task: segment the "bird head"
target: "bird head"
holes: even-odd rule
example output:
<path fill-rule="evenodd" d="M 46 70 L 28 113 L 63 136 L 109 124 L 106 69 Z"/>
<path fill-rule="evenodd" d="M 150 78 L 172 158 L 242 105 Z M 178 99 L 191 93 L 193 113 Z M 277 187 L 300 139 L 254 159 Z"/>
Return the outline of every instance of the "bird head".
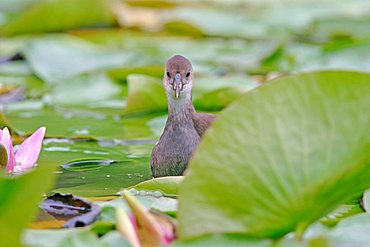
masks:
<path fill-rule="evenodd" d="M 166 64 L 165 72 L 163 80 L 164 86 L 168 94 L 173 95 L 174 99 L 179 99 L 182 95 L 186 94 L 190 94 L 192 89 L 192 84 L 194 76 L 192 65 L 190 61 L 186 58 L 180 55 L 175 55 L 168 60 Z"/>

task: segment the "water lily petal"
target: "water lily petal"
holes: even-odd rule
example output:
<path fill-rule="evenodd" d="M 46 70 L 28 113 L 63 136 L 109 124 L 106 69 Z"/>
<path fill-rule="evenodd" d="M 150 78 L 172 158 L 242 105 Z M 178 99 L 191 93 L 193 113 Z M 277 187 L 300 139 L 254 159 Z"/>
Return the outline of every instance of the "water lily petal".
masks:
<path fill-rule="evenodd" d="M 153 214 L 148 209 L 143 206 L 128 192 L 124 190 L 123 195 L 132 211 L 135 217 L 137 225 L 137 232 L 142 245 L 143 246 L 160 246 L 169 244 L 175 237 L 174 230 L 174 226 L 170 220 L 166 216 L 159 213 Z"/>
<path fill-rule="evenodd" d="M 13 172 L 15 164 L 15 160 L 13 148 L 12 139 L 9 132 L 8 128 L 5 127 L 2 131 L 0 129 L 0 143 L 4 146 L 7 151 L 8 157 L 8 159 L 6 167 L 7 173 L 9 173 Z"/>
<path fill-rule="evenodd" d="M 136 229 L 136 224 L 133 224 L 132 220 L 130 218 L 127 214 L 122 208 L 118 207 L 116 207 L 117 227 L 117 228 L 127 239 L 133 247 L 141 247 L 140 241 L 137 234 Z"/>
<path fill-rule="evenodd" d="M 27 170 L 31 168 L 35 165 L 41 150 L 43 140 L 45 135 L 46 129 L 45 127 L 42 127 L 37 130 L 20 145 L 15 155 L 15 159 L 17 168 L 17 171 L 23 171 Z"/>

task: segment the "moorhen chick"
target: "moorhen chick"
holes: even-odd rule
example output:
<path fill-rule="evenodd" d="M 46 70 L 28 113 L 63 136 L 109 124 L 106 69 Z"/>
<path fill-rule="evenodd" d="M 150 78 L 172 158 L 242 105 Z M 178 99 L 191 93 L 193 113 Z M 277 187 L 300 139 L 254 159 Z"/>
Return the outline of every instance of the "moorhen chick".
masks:
<path fill-rule="evenodd" d="M 214 114 L 200 113 L 196 112 L 192 103 L 192 86 L 194 75 L 191 62 L 186 58 L 180 55 L 176 55 L 167 60 L 163 81 L 168 101 L 168 116 L 165 128 L 159 140 L 153 149 L 151 157 L 151 168 L 153 177 L 174 176 L 179 176 L 183 174 L 195 150 L 199 143 L 202 136 L 216 118 Z"/>

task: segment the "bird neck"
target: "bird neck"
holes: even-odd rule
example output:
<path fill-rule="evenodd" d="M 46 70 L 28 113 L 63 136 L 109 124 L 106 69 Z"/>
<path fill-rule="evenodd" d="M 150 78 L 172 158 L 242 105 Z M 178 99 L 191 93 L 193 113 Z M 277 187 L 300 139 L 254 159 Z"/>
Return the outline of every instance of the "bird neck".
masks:
<path fill-rule="evenodd" d="M 179 97 L 180 98 L 175 98 L 173 92 L 171 92 L 167 93 L 168 105 L 168 110 L 169 118 L 175 120 L 183 121 L 185 119 L 191 119 L 191 115 L 196 112 L 192 103 L 192 96 L 191 91 L 189 92 L 182 92 Z"/>

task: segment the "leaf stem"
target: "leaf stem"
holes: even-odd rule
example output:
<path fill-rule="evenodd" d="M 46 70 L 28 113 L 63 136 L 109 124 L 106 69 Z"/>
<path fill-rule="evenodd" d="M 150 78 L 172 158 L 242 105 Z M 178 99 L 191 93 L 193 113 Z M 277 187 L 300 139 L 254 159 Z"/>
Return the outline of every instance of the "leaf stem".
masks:
<path fill-rule="evenodd" d="M 298 224 L 295 231 L 295 239 L 298 241 L 302 241 L 303 237 L 303 235 L 309 224 L 306 222 L 302 222 Z"/>

